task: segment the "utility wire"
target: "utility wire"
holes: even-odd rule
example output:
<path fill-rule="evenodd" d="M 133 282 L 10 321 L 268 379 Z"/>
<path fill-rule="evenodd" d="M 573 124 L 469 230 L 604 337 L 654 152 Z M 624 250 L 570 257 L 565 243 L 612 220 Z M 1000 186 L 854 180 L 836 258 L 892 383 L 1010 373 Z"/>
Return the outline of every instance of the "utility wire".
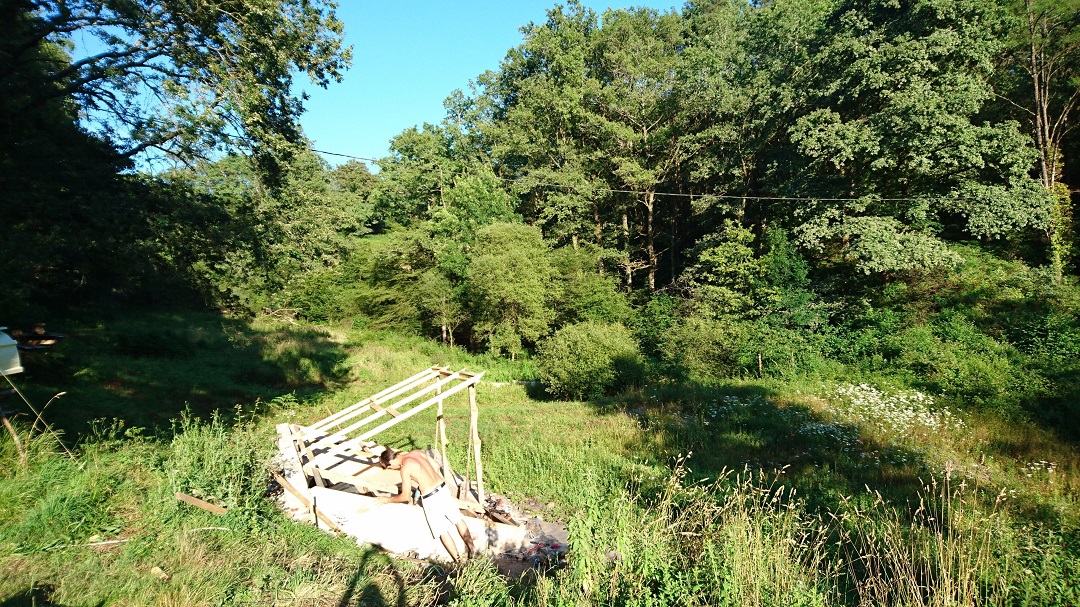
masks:
<path fill-rule="evenodd" d="M 674 198 L 734 200 L 779 201 L 802 202 L 922 202 L 930 200 L 944 200 L 945 196 L 907 197 L 898 197 L 882 198 L 873 196 L 853 197 L 772 196 L 725 194 L 695 194 L 668 192 L 653 192 L 654 196 Z M 590 192 L 613 194 L 642 194 L 643 192 L 634 190 L 611 188 L 599 188 L 543 182 L 531 183 L 521 178 L 507 178 L 492 176 L 493 178 L 504 182 L 548 188 L 558 188 L 574 191 L 586 190 Z M 382 161 L 378 159 L 322 150 L 308 146 L 309 151 L 324 155 L 346 158 L 381 165 Z M 249 142 L 245 137 L 224 133 L 226 139 Z M 954 200 L 968 200 L 958 198 Z"/>
<path fill-rule="evenodd" d="M 805 202 L 815 201 L 820 202 L 858 202 L 863 201 L 886 202 L 918 202 L 934 199 L 944 199 L 940 196 L 934 197 L 880 198 L 872 196 L 839 198 L 835 197 L 799 197 L 723 194 L 696 194 L 665 192 L 653 192 L 655 196 L 698 199 L 716 199 Z M 642 194 L 643 192 L 635 190 L 604 188 L 596 188 L 573 185 L 541 182 L 531 183 L 522 178 L 507 178 L 492 176 L 492 178 L 509 183 L 528 185 L 535 187 L 558 188 L 577 191 L 582 190 L 614 194 Z M 346 158 L 368 162 L 381 165 L 380 160 L 352 155 L 309 148 L 310 151 L 321 154 Z"/>

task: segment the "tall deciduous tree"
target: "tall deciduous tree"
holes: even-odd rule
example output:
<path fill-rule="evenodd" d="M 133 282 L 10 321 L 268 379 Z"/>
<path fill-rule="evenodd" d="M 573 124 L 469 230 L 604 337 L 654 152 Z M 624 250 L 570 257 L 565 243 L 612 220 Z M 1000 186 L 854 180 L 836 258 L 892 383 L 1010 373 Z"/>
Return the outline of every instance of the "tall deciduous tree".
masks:
<path fill-rule="evenodd" d="M 1022 229 L 1045 226 L 1048 200 L 1027 173 L 1035 158 L 1015 122 L 982 123 L 980 113 L 993 94 L 989 83 L 994 57 L 1001 51 L 999 23 L 991 7 L 973 0 L 942 2 L 927 0 L 853 2 L 844 0 L 830 8 L 828 19 L 811 43 L 808 67 L 795 79 L 806 100 L 789 129 L 790 142 L 779 146 L 773 177 L 781 194 L 814 198 L 809 202 L 777 205 L 804 244 L 815 248 L 839 245 L 844 255 L 866 272 L 912 269 L 950 261 L 938 235 L 945 224 L 978 237 L 1003 237 Z"/>
<path fill-rule="evenodd" d="M 555 295 L 552 285 L 553 270 L 548 247 L 537 228 L 520 224 L 498 223 L 481 228 L 477 234 L 475 250 L 468 267 L 466 284 L 473 308 L 476 330 L 492 351 L 509 353 L 513 357 L 521 353 L 527 343 L 535 343 L 549 333 L 555 314 L 550 304 Z"/>
<path fill-rule="evenodd" d="M 598 95 L 598 112 L 603 120 L 595 126 L 603 133 L 602 149 L 617 189 L 630 189 L 637 200 L 627 202 L 643 206 L 644 252 L 650 290 L 655 289 L 659 257 L 657 246 L 659 199 L 656 192 L 671 184 L 671 178 L 677 171 L 680 158 L 678 111 L 674 95 L 680 48 L 683 42 L 681 20 L 677 13 L 662 14 L 650 9 L 605 12 L 599 41 L 598 78 L 603 85 Z M 633 264 L 627 263 L 627 285 L 631 283 L 630 269 Z M 623 226 L 627 226 L 627 218 L 624 213 Z"/>
<path fill-rule="evenodd" d="M 338 79 L 350 60 L 350 50 L 342 45 L 342 25 L 334 15 L 335 3 L 322 0 L 107 0 L 14 0 L 4 3 L 6 35 L 0 39 L 0 89 L 4 94 L 3 111 L 12 115 L 29 113 L 58 98 L 74 101 L 89 129 L 117 145 L 123 154 L 130 157 L 150 149 L 187 159 L 208 148 L 250 141 L 250 149 L 270 159 L 302 139 L 296 119 L 303 110 L 302 98 L 292 92 L 293 73 L 305 73 L 319 86 Z M 42 78 L 32 86 L 14 90 L 20 72 L 37 70 Z M 41 55 L 43 45 L 56 45 L 75 51 L 71 57 Z"/>
<path fill-rule="evenodd" d="M 1075 121 L 1070 120 L 1080 98 L 1080 3 L 1076 0 L 1012 0 L 1008 5 L 1015 20 L 1008 63 L 1002 69 L 1008 97 L 1026 121 L 1039 152 L 1039 177 L 1048 190 L 1061 179 L 1063 163 L 1063 140 L 1075 126 Z"/>
<path fill-rule="evenodd" d="M 522 199 L 526 216 L 540 224 L 555 242 L 569 242 L 576 246 L 585 238 L 602 247 L 606 238 L 602 205 L 606 197 L 598 192 L 607 186 L 600 174 L 597 134 L 593 126 L 598 119 L 590 101 L 596 98 L 599 85 L 595 77 L 597 14 L 576 2 L 550 9 L 546 22 L 523 27 L 524 43 L 508 52 L 499 72 L 485 74 L 479 81 L 493 108 L 493 124 L 487 128 L 493 143 L 493 152 L 504 174 L 515 179 L 515 190 Z"/>
<path fill-rule="evenodd" d="M 1010 103 L 1011 113 L 1027 125 L 1039 154 L 1038 161 L 1039 177 L 1044 187 L 1052 193 L 1051 217 L 1046 229 L 1052 267 L 1059 282 L 1069 259 L 1072 228 L 1072 206 L 1068 187 L 1063 183 L 1066 160 L 1066 141 L 1076 124 L 1074 113 L 1080 97 L 1080 3 L 1076 0 L 1012 0 L 1006 3 L 1012 18 L 1010 49 L 998 71 L 1003 97 Z"/>

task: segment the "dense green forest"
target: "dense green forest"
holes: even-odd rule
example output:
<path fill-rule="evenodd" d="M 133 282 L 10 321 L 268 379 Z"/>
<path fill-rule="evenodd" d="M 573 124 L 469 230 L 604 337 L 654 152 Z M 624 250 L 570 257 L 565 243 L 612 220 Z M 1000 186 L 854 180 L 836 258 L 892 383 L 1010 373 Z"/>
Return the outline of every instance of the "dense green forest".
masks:
<path fill-rule="evenodd" d="M 4 229 L 0 298 L 9 323 L 39 319 L 65 305 L 115 302 L 207 306 L 240 314 L 270 312 L 311 320 L 352 322 L 418 333 L 475 351 L 539 359 L 541 373 L 556 395 L 595 396 L 660 375 L 709 382 L 720 378 L 879 373 L 981 406 L 1070 420 L 1074 410 L 1080 331 L 1077 326 L 1071 184 L 1077 140 L 1071 119 L 1080 74 L 1075 2 L 858 2 L 795 0 L 780 2 L 690 2 L 678 14 L 641 9 L 596 13 L 575 3 L 552 8 L 546 22 L 530 24 L 498 68 L 446 98 L 447 119 L 401 132 L 375 175 L 357 159 L 332 168 L 309 150 L 295 122 L 303 103 L 289 92 L 295 72 L 326 85 L 350 60 L 329 7 L 283 1 L 274 15 L 223 25 L 212 18 L 225 4 L 184 15 L 171 5 L 6 2 L 0 117 L 5 144 L 0 168 Z M 64 41 L 71 31 L 95 32 L 110 51 L 75 60 Z M 588 342 L 602 368 L 569 379 L 575 351 Z M 137 95 L 147 86 L 165 101 L 151 112 Z"/>
<path fill-rule="evenodd" d="M 870 474 L 861 467 L 839 488 L 822 479 L 856 465 L 809 439 L 784 437 L 794 409 L 774 406 L 761 394 L 802 405 L 806 386 L 832 386 L 834 400 L 858 407 L 850 387 L 865 383 L 933 400 L 991 428 L 973 444 L 993 444 L 996 424 L 1021 424 L 1029 461 L 1047 444 L 1072 455 L 1080 435 L 1080 237 L 1073 215 L 1080 186 L 1080 0 L 701 0 L 666 13 L 642 8 L 598 13 L 573 1 L 549 9 L 545 23 L 530 23 L 499 65 L 446 97 L 444 121 L 411 128 L 392 138 L 389 157 L 331 164 L 314 152 L 298 124 L 305 100 L 292 90 L 297 76 L 331 88 L 352 61 L 332 3 L 319 0 L 104 1 L 0 0 L 0 324 L 14 327 L 115 314 L 213 313 L 230 326 L 278 320 L 347 333 L 349 348 L 385 340 L 498 369 L 499 379 L 540 380 L 539 409 L 547 398 L 662 409 L 640 440 L 620 425 L 603 438 L 658 458 L 692 447 L 714 473 L 731 463 L 703 427 L 768 436 L 746 448 L 757 457 L 798 444 L 815 462 L 843 460 L 799 478 L 818 514 L 840 503 L 841 492 L 917 483 L 897 472 L 915 456 L 892 444 L 871 450 L 865 438 L 840 438 L 874 456 L 902 458 Z M 1017 520 L 1050 528 L 1019 565 L 1002 565 L 1001 580 L 1031 569 L 1064 587 L 1076 581 L 1077 523 L 1057 507 L 1076 503 L 1073 469 L 1043 503 L 1033 497 Z M 646 535 L 625 540 L 656 561 L 626 561 L 630 574 L 606 601 L 585 586 L 591 604 L 681 604 L 674 598 L 645 602 L 668 581 L 683 600 L 711 583 L 681 579 Z M 724 500 L 676 487 L 686 471 L 676 466 L 674 486 L 634 484 L 639 500 L 657 500 L 692 571 L 699 529 L 690 517 Z M 802 515 L 770 510 L 771 489 L 750 483 L 718 496 L 753 508 L 747 518 L 803 547 Z M 917 604 L 890 594 L 887 573 L 874 593 L 858 586 L 863 571 L 830 572 L 837 585 L 784 604 Z M 580 539 L 632 533 L 631 505 L 614 500 L 618 513 L 584 519 L 571 533 L 603 559 L 607 549 Z M 185 330 L 159 319 L 172 333 L 140 337 L 129 352 L 176 361 L 201 347 L 184 345 Z M 1077 594 L 1048 588 L 1023 599 L 981 579 L 986 604 L 1068 604 Z M 307 352 L 306 380 L 274 375 L 270 384 L 303 390 L 344 380 Z M 116 411 L 87 405 L 77 422 L 59 424 L 73 436 L 120 437 L 88 428 Z M 243 387 L 233 391 L 275 410 L 296 409 L 296 397 Z M 226 451 L 253 437 L 227 438 L 215 416 L 211 426 L 184 426 Z M 601 566 L 575 568 L 575 587 L 606 579 Z M 505 605 L 518 590 L 491 590 L 481 576 L 477 595 Z M 584 605 L 543 581 L 530 596 Z M 609 496 L 603 481 L 596 494 L 573 497 L 565 512 Z M 193 388 L 189 397 L 203 414 L 232 403 L 201 401 Z M 49 389 L 65 389 L 54 366 L 39 377 Z M 75 53 L 75 33 L 97 41 L 87 56 Z M 526 475 L 514 479 L 537 494 L 551 488 Z M 620 464 L 618 483 L 637 475 L 638 464 Z M 609 463 L 586 450 L 577 466 Z M 828 554 L 833 529 L 812 558 Z M 781 604 L 730 598 L 729 604 Z M 161 423 L 143 410 L 139 424 Z"/>

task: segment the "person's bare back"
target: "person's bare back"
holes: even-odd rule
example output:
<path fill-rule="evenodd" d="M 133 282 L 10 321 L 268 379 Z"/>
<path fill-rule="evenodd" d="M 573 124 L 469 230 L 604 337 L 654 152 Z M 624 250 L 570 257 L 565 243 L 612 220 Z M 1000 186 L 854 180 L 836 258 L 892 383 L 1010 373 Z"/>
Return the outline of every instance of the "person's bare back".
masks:
<path fill-rule="evenodd" d="M 385 469 L 398 470 L 401 478 L 401 487 L 399 493 L 391 497 L 378 499 L 384 503 L 412 503 L 414 487 L 421 494 L 420 501 L 432 537 L 440 539 L 454 562 L 459 558 L 458 551 L 448 530 L 455 527 L 465 544 L 469 557 L 476 553 L 472 536 L 447 486 L 425 453 L 417 450 L 406 453 L 397 452 L 387 447 L 380 457 L 380 465 Z"/>
<path fill-rule="evenodd" d="M 429 457 L 421 451 L 412 451 L 401 455 L 401 473 L 404 484 L 406 477 L 419 489 L 421 494 L 427 493 L 443 480 L 433 466 Z M 403 485 L 402 490 L 406 490 Z"/>

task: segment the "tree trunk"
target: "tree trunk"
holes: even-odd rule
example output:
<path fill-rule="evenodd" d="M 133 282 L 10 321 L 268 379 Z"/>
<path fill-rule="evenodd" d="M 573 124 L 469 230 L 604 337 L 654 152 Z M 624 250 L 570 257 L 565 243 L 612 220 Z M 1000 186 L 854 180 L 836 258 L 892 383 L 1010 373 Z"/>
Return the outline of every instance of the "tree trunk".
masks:
<path fill-rule="evenodd" d="M 647 255 L 649 263 L 648 270 L 648 282 L 650 292 L 655 291 L 656 281 L 656 274 L 658 263 L 657 255 L 655 247 L 655 230 L 654 221 L 655 199 L 655 192 L 650 190 L 646 192 L 645 200 L 646 214 L 646 234 L 647 238 L 646 245 Z"/>
<path fill-rule="evenodd" d="M 622 213 L 622 231 L 624 243 L 624 249 L 627 255 L 627 260 L 625 268 L 625 280 L 624 289 L 629 292 L 632 288 L 632 277 L 633 271 L 630 257 L 631 253 L 630 248 L 630 237 L 628 211 L 624 205 Z"/>
<path fill-rule="evenodd" d="M 603 224 L 601 218 L 599 202 L 594 202 L 593 209 L 594 233 L 595 242 L 598 248 L 603 248 Z"/>

